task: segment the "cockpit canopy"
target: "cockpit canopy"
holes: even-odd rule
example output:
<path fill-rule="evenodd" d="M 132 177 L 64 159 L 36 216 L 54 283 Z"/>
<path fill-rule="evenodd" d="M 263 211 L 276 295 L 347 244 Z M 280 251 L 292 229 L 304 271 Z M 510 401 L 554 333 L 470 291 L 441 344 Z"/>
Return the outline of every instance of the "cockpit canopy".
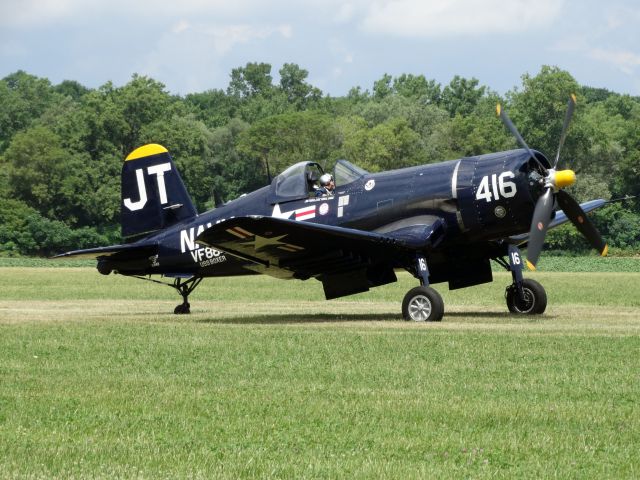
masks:
<path fill-rule="evenodd" d="M 334 169 L 334 178 L 337 186 L 343 186 L 351 183 L 361 178 L 370 172 L 356 166 L 344 159 L 341 159 L 336 162 Z"/>
<path fill-rule="evenodd" d="M 324 171 L 322 167 L 316 162 L 308 162 L 304 161 L 295 164 L 289 167 L 273 179 L 271 186 L 271 204 L 302 199 L 315 196 L 315 191 L 319 187 L 318 182 Z M 345 160 L 341 160 L 336 161 L 334 178 L 337 186 L 341 186 L 346 185 L 355 181 L 367 174 L 367 172 Z"/>

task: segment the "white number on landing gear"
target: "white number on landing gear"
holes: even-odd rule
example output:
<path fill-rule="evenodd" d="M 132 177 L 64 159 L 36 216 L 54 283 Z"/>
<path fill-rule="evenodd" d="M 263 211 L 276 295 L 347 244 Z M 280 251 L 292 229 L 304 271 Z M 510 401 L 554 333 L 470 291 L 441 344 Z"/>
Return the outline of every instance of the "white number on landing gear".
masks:
<path fill-rule="evenodd" d="M 484 176 L 481 180 L 476 193 L 476 200 L 485 200 L 489 202 L 497 200 L 501 198 L 510 198 L 515 196 L 516 192 L 516 184 L 508 179 L 514 178 L 514 174 L 510 171 L 500 173 L 500 175 L 494 174 Z"/>
<path fill-rule="evenodd" d="M 424 258 L 420 258 L 418 262 L 419 264 L 419 270 L 422 272 L 428 271 L 427 270 L 426 260 Z"/>

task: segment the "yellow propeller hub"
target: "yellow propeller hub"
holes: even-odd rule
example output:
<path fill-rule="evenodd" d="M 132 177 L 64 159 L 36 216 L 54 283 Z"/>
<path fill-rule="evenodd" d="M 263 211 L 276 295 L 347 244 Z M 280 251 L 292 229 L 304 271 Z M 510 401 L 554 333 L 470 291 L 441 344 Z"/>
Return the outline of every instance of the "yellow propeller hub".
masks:
<path fill-rule="evenodd" d="M 554 184 L 557 189 L 562 189 L 566 187 L 570 186 L 574 184 L 576 180 L 576 176 L 574 171 L 567 169 L 569 170 L 562 170 L 554 172 Z"/>

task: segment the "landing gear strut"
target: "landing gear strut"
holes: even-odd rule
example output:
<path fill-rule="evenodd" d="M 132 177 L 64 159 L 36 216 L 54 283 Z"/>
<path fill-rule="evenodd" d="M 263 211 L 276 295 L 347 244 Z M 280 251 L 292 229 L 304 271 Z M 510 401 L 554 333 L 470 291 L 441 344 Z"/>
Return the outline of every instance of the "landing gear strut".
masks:
<path fill-rule="evenodd" d="M 425 258 L 420 255 L 416 257 L 414 276 L 420 280 L 421 286 L 413 288 L 405 295 L 402 305 L 402 311 L 404 319 L 408 321 L 420 322 L 433 321 L 440 321 L 444 313 L 444 303 L 439 293 L 434 289 L 430 287 L 428 282 L 429 276 L 429 272 Z"/>
<path fill-rule="evenodd" d="M 175 307 L 174 314 L 190 314 L 190 305 L 188 301 L 188 297 L 199 284 L 204 277 L 194 276 L 187 278 L 174 278 L 173 283 L 169 283 L 149 278 L 136 275 L 131 275 L 132 277 L 160 284 L 169 286 L 177 290 L 183 298 L 183 302 Z"/>
<path fill-rule="evenodd" d="M 520 314 L 541 314 L 545 311 L 547 304 L 547 298 L 545 290 L 539 282 L 531 279 L 524 279 L 522 273 L 522 264 L 521 255 L 519 249 L 513 245 L 509 245 L 508 249 L 509 259 L 509 263 L 502 260 L 503 266 L 512 273 L 513 283 L 505 289 L 505 297 L 508 309 L 511 313 Z"/>
<path fill-rule="evenodd" d="M 190 305 L 188 301 L 188 297 L 191 292 L 197 287 L 202 280 L 202 277 L 192 277 L 185 280 L 180 278 L 176 278 L 171 286 L 177 290 L 183 298 L 183 303 L 176 306 L 174 310 L 174 314 L 190 314 Z"/>

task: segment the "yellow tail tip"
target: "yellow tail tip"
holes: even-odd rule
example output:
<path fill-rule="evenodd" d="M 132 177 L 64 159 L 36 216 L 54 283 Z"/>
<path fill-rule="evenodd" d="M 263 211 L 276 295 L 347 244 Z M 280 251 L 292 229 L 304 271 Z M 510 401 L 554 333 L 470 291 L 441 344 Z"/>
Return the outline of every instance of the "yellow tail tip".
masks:
<path fill-rule="evenodd" d="M 501 112 L 501 105 L 498 103 L 496 106 L 496 111 L 498 116 L 500 116 Z"/>
<path fill-rule="evenodd" d="M 574 104 L 577 104 L 577 99 L 575 93 L 572 93 L 571 95 L 571 99 L 572 99 Z"/>
<path fill-rule="evenodd" d="M 128 161 L 146 157 L 162 153 L 167 153 L 168 151 L 164 146 L 157 144 L 148 144 L 134 150 L 126 157 L 125 161 Z"/>
<path fill-rule="evenodd" d="M 605 244 L 605 246 L 601 253 L 602 258 L 603 257 L 607 256 L 608 252 L 608 244 Z"/>
<path fill-rule="evenodd" d="M 529 260 L 525 260 L 527 261 L 525 262 L 527 267 L 530 271 L 534 271 L 536 270 L 536 266 L 531 262 Z"/>

